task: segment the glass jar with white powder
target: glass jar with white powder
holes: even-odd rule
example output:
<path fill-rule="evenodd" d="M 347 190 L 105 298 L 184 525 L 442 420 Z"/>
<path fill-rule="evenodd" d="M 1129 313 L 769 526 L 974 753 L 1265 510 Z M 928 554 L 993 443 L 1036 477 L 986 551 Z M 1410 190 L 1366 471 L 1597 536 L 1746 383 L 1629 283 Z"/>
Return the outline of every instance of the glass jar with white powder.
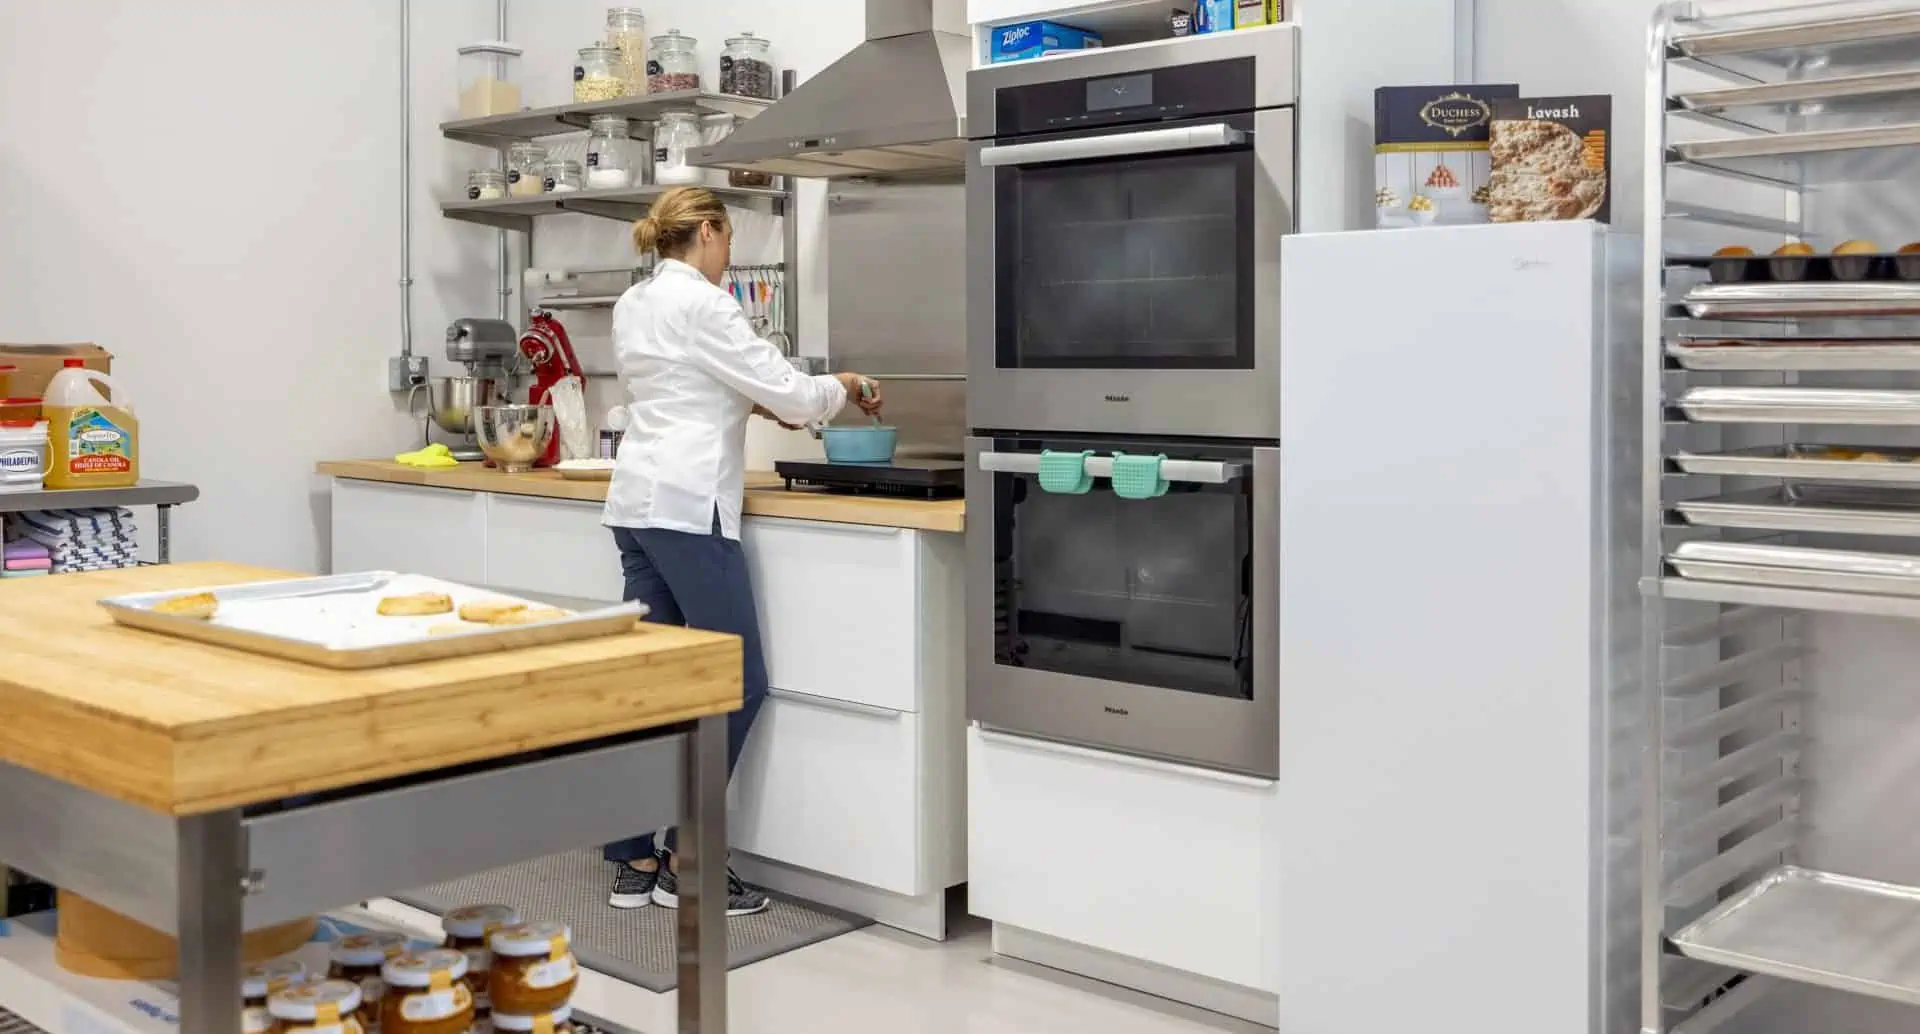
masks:
<path fill-rule="evenodd" d="M 691 112 L 666 112 L 661 115 L 654 137 L 654 180 L 656 184 L 667 185 L 693 184 L 704 181 L 704 170 L 688 163 L 689 153 L 702 145 L 702 138 L 698 115 Z"/>
<path fill-rule="evenodd" d="M 597 115 L 591 119 L 585 160 L 586 184 L 589 189 L 623 189 L 635 184 L 634 142 L 630 138 L 630 126 L 627 117 L 616 115 Z"/>

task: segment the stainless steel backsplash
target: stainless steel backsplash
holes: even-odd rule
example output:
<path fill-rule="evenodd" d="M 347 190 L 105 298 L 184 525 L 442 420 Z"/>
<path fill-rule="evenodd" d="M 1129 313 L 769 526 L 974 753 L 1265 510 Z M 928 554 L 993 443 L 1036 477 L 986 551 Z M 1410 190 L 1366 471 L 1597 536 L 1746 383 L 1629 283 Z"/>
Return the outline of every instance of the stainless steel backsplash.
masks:
<path fill-rule="evenodd" d="M 826 350 L 832 370 L 852 370 L 884 378 L 885 420 L 901 429 L 900 452 L 904 456 L 959 455 L 966 429 L 965 380 L 930 381 L 892 378 L 935 376 L 963 378 L 966 370 L 964 188 L 959 182 L 878 183 L 844 182 L 835 183 L 828 205 L 829 293 L 829 338 Z M 851 407 L 837 422 L 848 423 L 863 420 Z"/>

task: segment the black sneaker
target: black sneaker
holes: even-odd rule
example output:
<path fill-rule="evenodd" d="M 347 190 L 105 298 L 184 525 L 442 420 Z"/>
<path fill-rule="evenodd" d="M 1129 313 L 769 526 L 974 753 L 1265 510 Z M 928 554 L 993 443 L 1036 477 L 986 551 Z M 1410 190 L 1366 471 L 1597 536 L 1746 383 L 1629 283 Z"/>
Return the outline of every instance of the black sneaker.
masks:
<path fill-rule="evenodd" d="M 745 885 L 729 866 L 727 873 L 728 897 L 726 914 L 730 917 L 752 915 L 765 911 L 771 903 L 767 895 Z M 677 875 L 671 869 L 667 855 L 663 855 L 657 880 L 652 891 L 652 902 L 664 908 L 677 909 L 679 901 Z"/>
<path fill-rule="evenodd" d="M 621 863 L 618 867 L 607 904 L 614 909 L 628 910 L 646 907 L 652 903 L 652 895 L 659 877 L 659 870 L 650 872 L 638 870 L 628 863 Z"/>

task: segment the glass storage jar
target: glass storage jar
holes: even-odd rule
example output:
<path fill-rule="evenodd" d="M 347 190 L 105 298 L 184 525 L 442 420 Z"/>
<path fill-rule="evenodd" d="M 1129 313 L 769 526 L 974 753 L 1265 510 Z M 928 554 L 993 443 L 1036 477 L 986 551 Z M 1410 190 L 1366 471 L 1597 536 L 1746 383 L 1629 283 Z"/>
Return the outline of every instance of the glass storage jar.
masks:
<path fill-rule="evenodd" d="M 633 7 L 615 7 L 608 9 L 606 17 L 606 44 L 619 52 L 618 74 L 622 82 L 624 96 L 639 96 L 647 94 L 646 49 L 645 19 L 641 9 Z"/>
<path fill-rule="evenodd" d="M 485 1018 L 491 1010 L 486 986 L 493 958 L 486 942 L 494 931 L 523 922 L 518 911 L 510 906 L 495 904 L 477 904 L 455 908 L 444 915 L 442 924 L 445 935 L 444 947 L 463 952 L 468 960 L 468 974 L 466 980 L 474 996 L 476 1016 Z"/>
<path fill-rule="evenodd" d="M 377 1030 L 379 1005 L 387 989 L 380 975 L 384 962 L 406 951 L 407 940 L 404 935 L 392 932 L 369 932 L 349 935 L 334 942 L 329 951 L 330 964 L 327 979 L 350 982 L 360 990 L 368 1015 L 369 1025 Z"/>
<path fill-rule="evenodd" d="M 267 1007 L 270 996 L 303 981 L 306 975 L 305 965 L 296 959 L 279 959 L 258 964 L 247 970 L 242 980 L 243 1034 L 269 1034 L 273 1021 Z"/>
<path fill-rule="evenodd" d="M 543 188 L 546 193 L 562 193 L 577 192 L 584 189 L 583 167 L 580 162 L 562 159 L 550 159 L 545 166 Z"/>
<path fill-rule="evenodd" d="M 574 1034 L 576 1029 L 571 1023 L 571 1006 L 563 1006 L 549 1013 L 537 1015 L 496 1014 L 494 1018 L 494 1031 L 504 1034 L 521 1034 L 526 1031 L 535 1034 Z"/>
<path fill-rule="evenodd" d="M 269 998 L 268 1009 L 273 1021 L 272 1034 L 369 1034 L 361 990 L 352 983 L 332 979 L 296 985 L 276 993 Z"/>
<path fill-rule="evenodd" d="M 501 1014 L 535 1016 L 551 1013 L 569 1004 L 578 979 L 578 967 L 570 946 L 570 931 L 564 924 L 549 921 L 524 924 L 496 931 L 490 938 L 489 944 L 494 956 L 489 986 L 496 1017 Z"/>
<path fill-rule="evenodd" d="M 458 48 L 459 118 L 469 119 L 514 113 L 522 109 L 521 91 L 516 78 L 516 68 L 522 49 L 503 42 L 483 42 Z"/>
<path fill-rule="evenodd" d="M 507 196 L 507 174 L 505 170 L 497 169 L 477 169 L 469 172 L 466 197 L 470 200 L 497 200 Z"/>
<path fill-rule="evenodd" d="M 744 31 L 740 36 L 727 39 L 720 60 L 720 92 L 734 95 L 767 100 L 775 99 L 775 72 L 770 56 L 770 42 Z"/>
<path fill-rule="evenodd" d="M 674 29 L 663 35 L 653 37 L 648 53 L 649 93 L 659 93 L 700 89 L 697 40 Z"/>
<path fill-rule="evenodd" d="M 602 44 L 595 44 L 579 49 L 573 71 L 573 98 L 576 103 L 600 102 L 618 99 L 626 94 L 619 67 L 620 52 L 613 47 Z"/>
<path fill-rule="evenodd" d="M 629 135 L 629 120 L 620 115 L 598 115 L 591 119 L 585 162 L 587 186 L 591 189 L 622 189 L 635 184 L 633 153 L 635 149 Z"/>
<path fill-rule="evenodd" d="M 544 167 L 548 157 L 546 148 L 537 143 L 523 141 L 512 144 L 508 153 L 507 181 L 509 193 L 514 196 L 534 196 L 543 192 Z"/>
<path fill-rule="evenodd" d="M 662 185 L 693 184 L 703 180 L 703 170 L 687 163 L 689 152 L 701 146 L 702 137 L 697 115 L 689 112 L 667 112 L 662 114 L 655 133 L 654 144 L 654 183 Z"/>
<path fill-rule="evenodd" d="M 469 969 L 467 956 L 461 951 L 441 948 L 405 954 L 388 961 L 383 970 L 383 977 L 390 987 L 380 1011 L 381 1034 L 468 1034 L 475 1020 L 475 1000 L 466 979 Z"/>

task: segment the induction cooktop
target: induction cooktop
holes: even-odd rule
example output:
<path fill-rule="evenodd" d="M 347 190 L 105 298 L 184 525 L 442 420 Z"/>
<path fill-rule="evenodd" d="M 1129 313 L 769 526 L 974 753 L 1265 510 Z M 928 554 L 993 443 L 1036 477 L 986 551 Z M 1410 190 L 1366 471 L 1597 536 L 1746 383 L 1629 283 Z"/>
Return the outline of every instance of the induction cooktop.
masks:
<path fill-rule="evenodd" d="M 789 490 L 797 485 L 817 487 L 836 493 L 927 499 L 960 498 L 964 492 L 965 466 L 958 460 L 916 459 L 899 459 L 888 464 L 836 464 L 822 460 L 776 461 L 775 470 L 785 481 Z"/>

